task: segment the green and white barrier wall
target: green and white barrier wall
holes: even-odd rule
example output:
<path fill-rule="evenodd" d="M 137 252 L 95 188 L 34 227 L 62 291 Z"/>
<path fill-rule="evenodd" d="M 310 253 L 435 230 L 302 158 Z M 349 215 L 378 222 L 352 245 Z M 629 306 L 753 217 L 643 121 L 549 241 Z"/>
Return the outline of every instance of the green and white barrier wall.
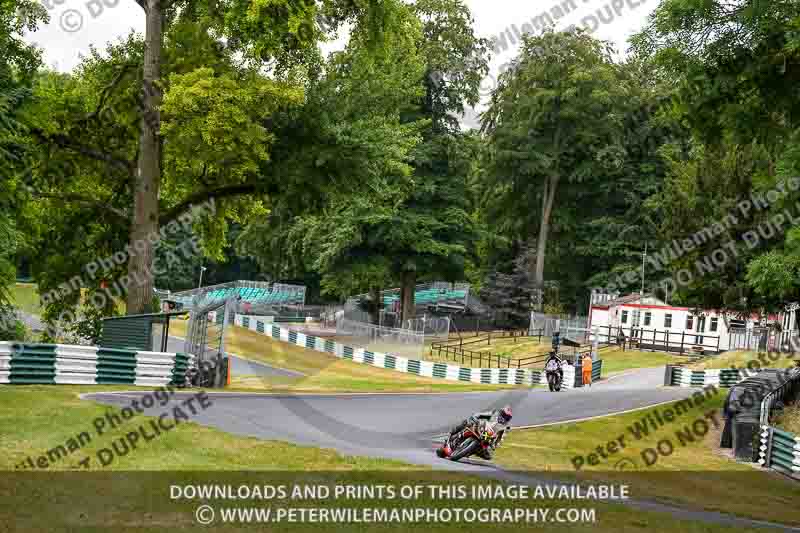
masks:
<path fill-rule="evenodd" d="M 737 369 L 692 370 L 684 367 L 670 366 L 668 372 L 666 385 L 671 386 L 694 387 L 704 387 L 710 385 L 729 388 L 735 385 L 747 377 Z"/>
<path fill-rule="evenodd" d="M 138 351 L 85 346 L 0 342 L 0 384 L 126 384 L 145 386 L 183 385 L 187 371 L 194 361 L 194 357 L 186 354 Z"/>
<path fill-rule="evenodd" d="M 579 358 L 577 365 L 574 367 L 574 387 L 578 388 L 583 386 L 582 362 Z M 592 382 L 596 382 L 601 378 L 602 370 L 602 360 L 596 360 L 592 362 Z M 565 375 L 565 382 L 567 381 L 566 374 Z"/>
<path fill-rule="evenodd" d="M 771 426 L 761 426 L 759 457 L 758 463 L 762 466 L 778 471 L 795 478 L 800 479 L 800 437 L 793 434 Z"/>
<path fill-rule="evenodd" d="M 275 324 L 269 324 L 251 317 L 237 314 L 234 321 L 236 325 L 281 341 L 328 354 L 355 362 L 431 378 L 486 384 L 511 385 L 534 385 L 547 383 L 545 373 L 539 370 L 507 368 L 473 368 L 443 363 L 414 360 L 390 354 L 370 351 L 363 348 L 346 346 L 331 340 L 288 329 Z M 575 384 L 575 367 L 565 367 L 564 388 L 574 388 Z M 598 361 L 598 378 L 602 362 Z"/>

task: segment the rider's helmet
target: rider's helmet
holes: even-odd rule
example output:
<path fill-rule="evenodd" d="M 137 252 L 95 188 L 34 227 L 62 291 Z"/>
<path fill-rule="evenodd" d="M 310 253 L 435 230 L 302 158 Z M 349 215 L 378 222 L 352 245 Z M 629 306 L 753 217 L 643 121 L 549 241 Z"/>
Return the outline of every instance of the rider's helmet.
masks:
<path fill-rule="evenodd" d="M 505 406 L 500 412 L 498 416 L 498 421 L 502 424 L 507 424 L 511 421 L 512 417 L 512 410 L 511 406 Z"/>

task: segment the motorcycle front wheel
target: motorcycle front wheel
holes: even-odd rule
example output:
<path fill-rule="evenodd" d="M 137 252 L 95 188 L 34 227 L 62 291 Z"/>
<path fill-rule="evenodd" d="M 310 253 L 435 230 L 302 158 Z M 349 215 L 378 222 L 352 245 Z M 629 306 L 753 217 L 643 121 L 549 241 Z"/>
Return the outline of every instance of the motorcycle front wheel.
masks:
<path fill-rule="evenodd" d="M 476 439 L 474 437 L 470 437 L 461 442 L 451 455 L 450 458 L 453 461 L 457 461 L 474 453 L 475 453 L 480 446 L 480 442 Z"/>

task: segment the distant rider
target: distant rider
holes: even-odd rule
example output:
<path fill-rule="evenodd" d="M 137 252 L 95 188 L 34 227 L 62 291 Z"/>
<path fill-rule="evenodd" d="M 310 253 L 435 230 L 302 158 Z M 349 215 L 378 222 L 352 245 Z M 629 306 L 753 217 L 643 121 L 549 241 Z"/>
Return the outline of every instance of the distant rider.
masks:
<path fill-rule="evenodd" d="M 548 358 L 545 363 L 544 367 L 546 372 L 558 372 L 561 379 L 563 380 L 563 367 L 562 360 L 560 359 L 555 351 L 551 351 Z"/>
<path fill-rule="evenodd" d="M 491 447 L 480 451 L 476 455 L 486 460 L 492 460 L 492 451 L 500 445 L 504 437 L 506 431 L 511 429 L 509 424 L 512 418 L 512 409 L 509 405 L 503 408 L 490 411 L 476 413 L 461 422 L 452 429 L 448 438 L 448 443 L 456 435 L 466 428 L 467 426 L 475 424 L 479 420 L 486 420 L 496 424 L 497 430 L 497 435 L 495 440 Z"/>

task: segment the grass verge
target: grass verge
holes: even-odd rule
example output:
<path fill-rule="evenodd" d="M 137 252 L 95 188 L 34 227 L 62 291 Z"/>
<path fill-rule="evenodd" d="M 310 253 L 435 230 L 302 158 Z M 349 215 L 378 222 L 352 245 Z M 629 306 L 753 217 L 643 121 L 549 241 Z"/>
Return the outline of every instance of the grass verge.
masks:
<path fill-rule="evenodd" d="M 677 402 L 631 413 L 578 423 L 512 432 L 508 440 L 497 452 L 497 462 L 508 468 L 537 471 L 546 470 L 568 479 L 580 478 L 612 482 L 627 482 L 637 497 L 650 498 L 703 510 L 731 512 L 752 518 L 800 525 L 796 504 L 800 499 L 800 485 L 770 472 L 756 470 L 752 466 L 735 462 L 727 451 L 718 448 L 723 422 L 720 411 L 726 393 L 708 390 L 711 393 L 695 395 L 692 402 Z M 577 456 L 582 460 L 580 471 L 576 472 Z M 656 454 L 659 444 L 666 453 Z"/>
<path fill-rule="evenodd" d="M 16 282 L 10 289 L 11 298 L 14 306 L 27 313 L 35 315 L 40 315 L 43 311 L 37 284 L 31 283 L 26 283 Z M 125 301 L 118 300 L 119 311 L 124 314 L 125 310 Z M 82 299 L 85 299 L 86 289 L 82 287 L 81 292 Z"/>
<path fill-rule="evenodd" d="M 278 468 L 288 470 L 326 470 L 344 467 L 352 470 L 395 469 L 408 467 L 394 461 L 366 458 L 344 458 L 335 451 L 248 438 L 235 438 L 221 431 L 191 423 L 182 423 L 149 443 L 122 457 L 118 457 L 105 469 L 96 461 L 90 461 L 90 468 L 108 471 L 161 470 L 268 470 Z M 94 458 L 101 447 L 107 447 L 148 418 L 141 415 L 98 436 L 92 423 L 112 408 L 78 398 L 80 393 L 129 390 L 140 387 L 124 386 L 43 386 L 0 386 L 0 446 L 5 452 L 0 460 L 0 469 L 12 470 L 29 456 L 37 457 L 82 432 L 87 432 L 94 437 L 89 444 L 48 466 L 48 471 L 82 469 L 79 463 L 88 456 Z M 56 412 L 58 423 L 53 423 Z"/>
<path fill-rule="evenodd" d="M 786 406 L 781 414 L 776 419 L 774 425 L 779 428 L 794 434 L 800 437 L 800 399 L 796 399 L 794 403 Z"/>
<path fill-rule="evenodd" d="M 21 310 L 30 314 L 38 314 L 42 311 L 38 292 L 36 284 L 28 283 L 15 283 L 10 289 L 12 303 Z"/>
<path fill-rule="evenodd" d="M 606 377 L 627 370 L 657 367 L 669 364 L 686 363 L 686 358 L 665 353 L 630 350 L 624 350 L 615 347 L 605 349 L 600 352 L 600 357 L 603 361 L 602 377 Z M 426 355 L 427 360 L 457 364 L 461 363 L 461 359 L 454 361 L 444 356 L 439 356 L 435 355 Z M 538 364 L 531 367 L 541 369 L 544 364 Z M 468 356 L 465 363 L 469 367 L 470 361 Z M 549 344 L 545 353 L 550 349 Z"/>
<path fill-rule="evenodd" d="M 796 365 L 800 360 L 800 356 L 795 354 L 774 352 L 766 353 L 762 353 L 751 351 L 734 351 L 732 352 L 725 352 L 717 356 L 705 359 L 688 367 L 696 370 L 713 369 L 742 368 L 747 368 L 749 364 L 758 362 L 761 368 L 789 368 Z"/>
<path fill-rule="evenodd" d="M 599 355 L 603 362 L 603 376 L 606 376 L 628 370 L 642 368 L 649 368 L 686 362 L 686 358 L 665 353 L 630 350 L 624 350 L 615 347 L 602 350 Z"/>

